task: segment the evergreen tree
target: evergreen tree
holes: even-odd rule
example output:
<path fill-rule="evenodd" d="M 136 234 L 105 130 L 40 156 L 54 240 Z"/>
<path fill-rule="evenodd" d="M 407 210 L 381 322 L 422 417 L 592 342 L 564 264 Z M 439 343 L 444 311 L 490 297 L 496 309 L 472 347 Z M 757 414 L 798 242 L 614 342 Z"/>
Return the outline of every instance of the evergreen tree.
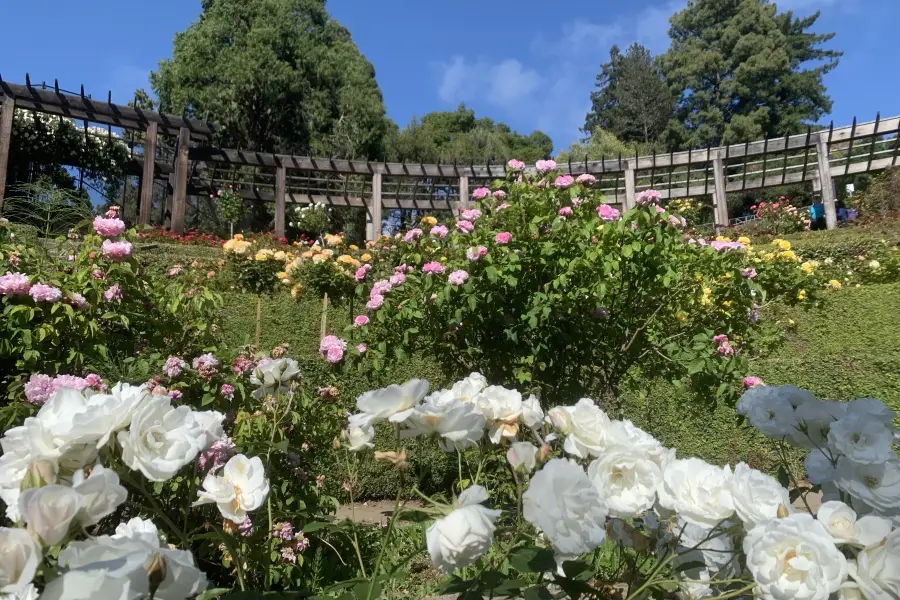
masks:
<path fill-rule="evenodd" d="M 158 71 L 151 74 L 151 83 L 163 112 L 186 113 L 192 116 L 213 121 L 219 128 L 218 144 L 261 151 L 359 158 L 382 158 L 384 153 L 383 145 L 387 124 L 382 96 L 376 82 L 373 66 L 362 56 L 345 28 L 329 17 L 322 0 L 203 0 L 200 18 L 174 39 L 173 59 L 161 61 Z"/>
<path fill-rule="evenodd" d="M 673 148 L 709 146 L 798 133 L 830 111 L 832 104 L 822 80 L 823 75 L 836 66 L 842 53 L 821 47 L 835 35 L 810 33 L 820 13 L 797 19 L 790 11 L 778 14 L 776 5 L 767 0 L 696 0 L 670 18 L 671 47 L 659 60 L 671 91 L 679 100 L 675 115 L 666 131 L 666 144 Z"/>
<path fill-rule="evenodd" d="M 609 131 L 622 141 L 652 143 L 664 130 L 673 112 L 673 99 L 651 54 L 646 48 L 638 44 L 634 44 L 622 55 L 617 46 L 612 46 L 609 62 L 602 65 L 601 72 L 597 77 L 597 90 L 591 94 L 592 110 L 587 115 L 583 131 L 589 135 L 598 127 Z"/>

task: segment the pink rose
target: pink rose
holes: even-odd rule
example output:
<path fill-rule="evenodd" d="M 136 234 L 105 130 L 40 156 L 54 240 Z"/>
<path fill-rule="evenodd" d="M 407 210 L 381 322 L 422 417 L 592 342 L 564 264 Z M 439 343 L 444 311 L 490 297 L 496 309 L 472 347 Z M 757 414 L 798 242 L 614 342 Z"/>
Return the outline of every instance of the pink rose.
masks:
<path fill-rule="evenodd" d="M 108 302 L 115 302 L 120 301 L 125 297 L 119 285 L 118 284 L 114 284 L 103 293 L 104 299 Z"/>
<path fill-rule="evenodd" d="M 647 206 L 659 203 L 660 195 L 659 191 L 652 190 L 646 190 L 639 193 L 635 196 L 635 200 L 636 204 L 643 206 Z"/>
<path fill-rule="evenodd" d="M 525 168 L 525 163 L 522 161 L 514 159 L 510 159 L 507 164 L 508 168 L 513 171 L 519 171 Z"/>
<path fill-rule="evenodd" d="M 440 238 L 444 238 L 448 235 L 449 231 L 447 227 L 442 225 L 436 225 L 430 230 L 430 234 Z"/>
<path fill-rule="evenodd" d="M 483 199 L 490 195 L 490 191 L 489 188 L 483 187 L 479 187 L 472 192 L 472 197 L 477 200 Z"/>
<path fill-rule="evenodd" d="M 27 276 L 20 273 L 7 273 L 0 277 L 0 296 L 22 296 L 28 294 L 31 287 Z"/>
<path fill-rule="evenodd" d="M 512 234 L 509 232 L 501 232 L 495 235 L 495 241 L 497 244 L 504 245 L 508 244 L 512 238 Z"/>
<path fill-rule="evenodd" d="M 554 182 L 555 187 L 561 189 L 565 189 L 569 187 L 574 184 L 574 178 L 569 175 L 559 175 Z"/>
<path fill-rule="evenodd" d="M 369 298 L 371 299 L 366 304 L 367 309 L 374 311 L 382 307 L 384 303 L 384 297 L 380 295 L 376 295 Z"/>
<path fill-rule="evenodd" d="M 495 210 L 499 212 L 506 209 L 510 207 L 510 204 L 506 203 L 501 203 L 503 204 L 498 205 Z"/>
<path fill-rule="evenodd" d="M 599 217 L 605 221 L 609 221 L 618 220 L 621 215 L 620 211 L 607 204 L 601 204 L 596 209 Z"/>
<path fill-rule="evenodd" d="M 744 385 L 746 389 L 757 387 L 763 385 L 765 385 L 762 379 L 758 377 L 754 376 L 748 376 L 743 379 Z"/>
<path fill-rule="evenodd" d="M 473 222 L 477 221 L 481 216 L 481 211 L 474 209 L 469 209 L 462 211 L 461 216 L 462 219 Z"/>
<path fill-rule="evenodd" d="M 132 244 L 126 241 L 122 241 L 114 242 L 108 239 L 103 242 L 101 249 L 103 255 L 112 262 L 120 262 L 130 256 L 132 252 Z"/>
<path fill-rule="evenodd" d="M 505 199 L 507 195 L 505 191 L 503 190 L 495 190 L 492 195 L 495 199 L 500 200 Z"/>
<path fill-rule="evenodd" d="M 355 275 L 355 280 L 358 282 L 362 282 L 366 279 L 366 275 L 368 271 L 365 267 L 361 267 L 356 270 Z"/>
<path fill-rule="evenodd" d="M 573 211 L 571 207 L 563 207 L 559 209 L 558 214 L 560 217 L 564 219 L 568 217 L 573 215 Z"/>
<path fill-rule="evenodd" d="M 467 258 L 471 261 L 477 261 L 484 257 L 487 254 L 488 250 L 485 246 L 480 246 L 475 247 L 471 247 L 467 249 L 466 254 Z"/>
<path fill-rule="evenodd" d="M 367 325 L 369 322 L 369 318 L 365 315 L 359 315 L 355 317 L 354 321 L 354 325 L 358 327 Z"/>
<path fill-rule="evenodd" d="M 473 223 L 467 220 L 461 220 L 456 223 L 456 229 L 461 233 L 467 234 L 472 232 L 474 229 Z"/>
<path fill-rule="evenodd" d="M 555 169 L 558 166 L 554 160 L 538 160 L 536 163 L 536 170 L 540 173 L 546 173 Z"/>
<path fill-rule="evenodd" d="M 405 282 L 406 275 L 402 273 L 394 273 L 389 279 L 390 284 L 394 287 L 401 285 Z"/>
<path fill-rule="evenodd" d="M 121 220 L 117 218 L 107 218 L 96 216 L 93 222 L 93 227 L 97 234 L 109 238 L 119 236 L 125 229 L 125 223 Z"/>
<path fill-rule="evenodd" d="M 436 261 L 432 261 L 425 264 L 422 268 L 422 272 L 426 274 L 440 274 L 445 271 L 445 267 L 441 263 Z"/>
<path fill-rule="evenodd" d="M 414 228 L 407 232 L 404 237 L 404 242 L 410 243 L 422 237 L 423 231 L 418 228 Z"/>
<path fill-rule="evenodd" d="M 586 173 L 580 175 L 576 178 L 576 182 L 583 185 L 592 185 L 596 183 L 596 177 L 591 174 Z"/>
<path fill-rule="evenodd" d="M 467 272 L 463 270 L 458 270 L 451 273 L 448 277 L 448 281 L 451 285 L 458 286 L 463 284 L 467 280 L 469 276 Z"/>
<path fill-rule="evenodd" d="M 358 344 L 356 347 L 357 351 L 361 353 L 361 354 L 366 352 L 368 347 L 364 344 Z"/>
<path fill-rule="evenodd" d="M 35 302 L 43 302 L 54 303 L 59 301 L 62 297 L 62 292 L 57 288 L 40 283 L 38 283 L 30 287 L 29 293 Z"/>

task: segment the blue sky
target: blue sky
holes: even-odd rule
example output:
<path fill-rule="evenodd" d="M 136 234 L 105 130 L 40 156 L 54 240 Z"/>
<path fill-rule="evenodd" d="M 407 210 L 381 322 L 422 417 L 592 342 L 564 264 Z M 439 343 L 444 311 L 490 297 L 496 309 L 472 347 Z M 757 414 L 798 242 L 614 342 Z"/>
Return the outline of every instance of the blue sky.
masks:
<path fill-rule="evenodd" d="M 330 0 L 327 5 L 333 16 L 345 25 L 375 68 L 390 117 L 401 125 L 432 110 L 451 110 L 464 101 L 480 115 L 506 122 L 520 132 L 541 129 L 553 137 L 557 151 L 578 137 L 595 76 L 612 43 L 626 45 L 638 40 L 656 53 L 666 50 L 668 16 L 685 5 L 686 0 L 574 0 L 501 2 L 497 0 Z M 5 80 L 23 82 L 27 70 L 34 81 L 59 79 L 62 87 L 75 90 L 81 84 L 97 98 L 112 90 L 114 101 L 127 102 L 136 87 L 147 87 L 147 73 L 171 53 L 172 35 L 188 26 L 200 13 L 200 0 L 157 0 L 148 3 L 131 0 L 4 0 L 2 11 L 5 28 L 0 40 L 0 72 Z M 815 30 L 837 32 L 831 47 L 846 51 L 839 67 L 825 80 L 834 103 L 833 113 L 824 119 L 847 125 L 854 115 L 870 121 L 880 109 L 884 116 L 900 114 L 899 44 L 900 0 L 780 0 L 778 6 L 804 15 L 819 9 L 823 12 Z"/>

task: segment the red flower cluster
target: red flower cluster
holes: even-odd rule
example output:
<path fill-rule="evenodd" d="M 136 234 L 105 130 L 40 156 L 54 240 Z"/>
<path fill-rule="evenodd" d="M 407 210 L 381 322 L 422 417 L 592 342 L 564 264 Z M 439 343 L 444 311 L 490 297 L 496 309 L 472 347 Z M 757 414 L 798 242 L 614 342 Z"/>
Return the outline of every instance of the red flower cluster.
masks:
<path fill-rule="evenodd" d="M 202 233 L 195 230 L 188 231 L 184 235 L 180 235 L 162 227 L 152 227 L 154 228 L 142 230 L 138 233 L 138 237 L 142 240 L 148 242 L 158 242 L 185 245 L 197 245 L 214 247 L 221 246 L 224 240 L 215 235 Z"/>

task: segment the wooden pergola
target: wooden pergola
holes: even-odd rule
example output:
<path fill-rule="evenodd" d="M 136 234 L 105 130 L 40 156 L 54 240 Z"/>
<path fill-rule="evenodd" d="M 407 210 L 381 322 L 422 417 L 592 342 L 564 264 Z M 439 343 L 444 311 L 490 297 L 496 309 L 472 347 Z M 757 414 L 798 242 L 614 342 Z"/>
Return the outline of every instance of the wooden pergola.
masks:
<path fill-rule="evenodd" d="M 33 86 L 26 76 L 25 85 L 0 81 L 0 210 L 3 202 L 14 110 L 23 109 L 56 116 L 141 133 L 142 152 L 130 155 L 126 171 L 141 178 L 138 223 L 150 224 L 154 181 L 166 180 L 172 230 L 183 234 L 188 195 L 211 195 L 229 184 L 242 199 L 275 202 L 275 234 L 285 235 L 287 204 L 315 202 L 366 209 L 368 240 L 380 236 L 383 209 L 398 208 L 457 212 L 469 205 L 470 189 L 506 175 L 506 163 L 482 165 L 395 163 L 297 156 L 214 147 L 215 125 L 203 121 L 92 99 L 83 94 L 66 93 L 57 87 Z M 829 229 L 837 225 L 832 178 L 896 167 L 900 150 L 900 117 L 881 119 L 879 114 L 874 121 L 847 126 L 734 145 L 652 155 L 566 162 L 559 167 L 571 175 L 589 173 L 597 178 L 596 186 L 614 203 L 630 209 L 640 191 L 656 188 L 664 199 L 699 195 L 712 196 L 716 225 L 728 225 L 726 193 L 809 181 L 822 194 Z M 165 152 L 159 138 L 166 135 L 174 141 L 174 152 Z"/>

